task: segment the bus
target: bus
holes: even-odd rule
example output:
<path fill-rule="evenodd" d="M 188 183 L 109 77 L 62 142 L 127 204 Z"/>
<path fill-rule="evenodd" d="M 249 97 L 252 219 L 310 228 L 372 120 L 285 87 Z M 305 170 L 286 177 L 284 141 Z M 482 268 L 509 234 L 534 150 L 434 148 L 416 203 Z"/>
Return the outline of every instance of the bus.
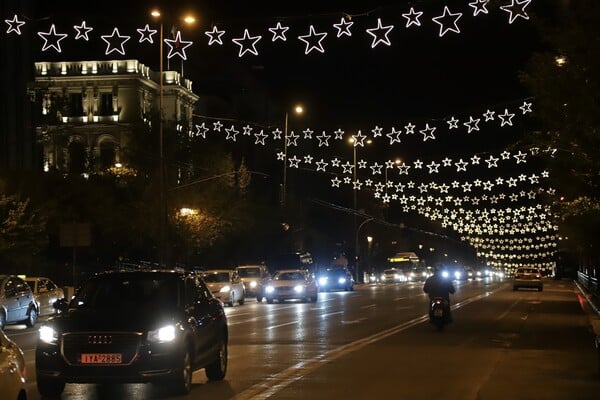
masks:
<path fill-rule="evenodd" d="M 413 252 L 399 252 L 388 258 L 388 269 L 395 269 L 401 277 L 401 281 L 423 281 L 430 276 L 430 273 L 425 266 L 424 262 Z"/>

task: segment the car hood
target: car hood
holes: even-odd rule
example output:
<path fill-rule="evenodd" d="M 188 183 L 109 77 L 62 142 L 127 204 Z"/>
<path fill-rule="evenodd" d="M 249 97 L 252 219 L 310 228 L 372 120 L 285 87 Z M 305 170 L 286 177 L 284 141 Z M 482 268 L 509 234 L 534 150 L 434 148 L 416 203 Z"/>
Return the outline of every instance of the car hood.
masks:
<path fill-rule="evenodd" d="M 269 286 L 270 285 L 274 287 L 293 286 L 300 285 L 307 285 L 308 283 L 304 281 L 300 280 L 277 280 L 269 282 Z"/>
<path fill-rule="evenodd" d="M 251 282 L 253 281 L 258 282 L 262 279 L 258 277 L 242 277 L 244 278 L 240 278 L 242 282 Z"/>
<path fill-rule="evenodd" d="M 230 283 L 224 282 L 220 282 L 216 283 L 207 283 L 207 287 L 212 291 L 216 291 L 219 290 L 225 286 L 234 286 Z"/>
<path fill-rule="evenodd" d="M 91 309 L 87 308 L 71 309 L 56 316 L 49 319 L 48 323 L 56 327 L 60 332 L 89 331 L 137 331 L 142 332 L 153 329 L 182 320 L 183 315 L 178 309 L 165 307 L 156 308 L 152 307 L 145 309 L 141 307 L 126 309 Z"/>

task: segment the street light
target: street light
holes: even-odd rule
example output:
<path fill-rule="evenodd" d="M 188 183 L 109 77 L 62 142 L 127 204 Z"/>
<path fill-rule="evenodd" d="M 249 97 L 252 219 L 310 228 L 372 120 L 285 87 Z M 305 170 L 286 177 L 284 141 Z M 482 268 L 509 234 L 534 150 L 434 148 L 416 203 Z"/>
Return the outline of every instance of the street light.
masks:
<path fill-rule="evenodd" d="M 163 47 L 164 38 L 162 13 L 157 9 L 153 9 L 150 14 L 154 18 L 159 21 L 160 26 L 159 33 L 159 55 L 160 59 L 159 66 L 159 263 L 164 264 L 167 258 L 167 222 L 168 215 L 167 211 L 166 190 L 166 176 L 164 154 L 164 130 L 163 126 L 164 120 L 163 97 L 164 74 L 163 67 L 164 52 Z M 188 24 L 195 22 L 195 18 L 189 15 L 183 16 L 183 21 Z"/>
<path fill-rule="evenodd" d="M 288 125 L 289 113 L 287 110 L 285 114 L 284 129 L 284 158 L 283 179 L 281 199 L 281 204 L 283 208 L 285 208 L 286 202 L 287 180 L 287 167 L 288 161 L 287 157 L 288 137 Z M 303 106 L 298 104 L 298 105 L 294 106 L 293 110 L 295 114 L 299 115 L 304 112 Z"/>

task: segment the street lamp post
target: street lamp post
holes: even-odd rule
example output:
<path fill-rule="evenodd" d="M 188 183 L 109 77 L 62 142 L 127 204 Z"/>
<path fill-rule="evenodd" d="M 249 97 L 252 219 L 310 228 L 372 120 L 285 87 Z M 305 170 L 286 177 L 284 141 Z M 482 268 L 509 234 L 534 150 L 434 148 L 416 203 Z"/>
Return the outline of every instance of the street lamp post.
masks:
<path fill-rule="evenodd" d="M 355 235 L 354 251 L 355 255 L 355 281 L 358 282 L 359 278 L 359 253 L 358 232 L 361 226 L 357 227 L 357 187 L 356 183 L 357 179 L 357 143 L 354 137 L 351 137 L 349 140 L 353 147 L 353 201 L 354 219 L 353 223 Z M 368 144 L 373 143 L 370 139 L 365 142 Z"/>
<path fill-rule="evenodd" d="M 288 127 L 289 113 L 288 111 L 285 112 L 284 129 L 284 158 L 283 177 L 281 199 L 281 204 L 284 209 L 286 205 L 287 179 L 287 167 L 288 161 L 287 157 L 288 141 Z M 296 105 L 294 108 L 294 113 L 300 115 L 305 111 L 301 105 Z"/>

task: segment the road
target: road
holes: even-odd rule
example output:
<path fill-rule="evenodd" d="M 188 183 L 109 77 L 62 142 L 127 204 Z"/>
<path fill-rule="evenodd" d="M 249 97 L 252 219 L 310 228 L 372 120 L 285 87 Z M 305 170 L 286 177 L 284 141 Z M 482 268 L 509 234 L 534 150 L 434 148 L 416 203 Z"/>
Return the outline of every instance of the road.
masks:
<path fill-rule="evenodd" d="M 454 321 L 444 332 L 437 332 L 426 320 L 427 300 L 419 284 L 356 285 L 354 292 L 320 293 L 317 304 L 291 302 L 270 304 L 247 301 L 245 305 L 226 308 L 230 330 L 229 367 L 226 380 L 222 382 L 207 382 L 204 371 L 194 373 L 193 388 L 187 399 L 291 399 L 363 399 L 382 398 L 407 399 L 475 399 L 479 400 L 508 399 L 597 399 L 600 392 L 600 375 L 585 303 L 573 282 L 547 280 L 543 292 L 528 290 L 513 291 L 508 280 L 456 282 L 457 292 L 452 298 Z M 61 399 L 81 400 L 169 398 L 158 387 L 140 384 L 103 386 L 68 384 Z M 30 400 L 41 399 L 35 387 L 34 352 L 36 329 L 17 325 L 6 327 L 7 333 L 24 349 L 28 363 Z"/>

